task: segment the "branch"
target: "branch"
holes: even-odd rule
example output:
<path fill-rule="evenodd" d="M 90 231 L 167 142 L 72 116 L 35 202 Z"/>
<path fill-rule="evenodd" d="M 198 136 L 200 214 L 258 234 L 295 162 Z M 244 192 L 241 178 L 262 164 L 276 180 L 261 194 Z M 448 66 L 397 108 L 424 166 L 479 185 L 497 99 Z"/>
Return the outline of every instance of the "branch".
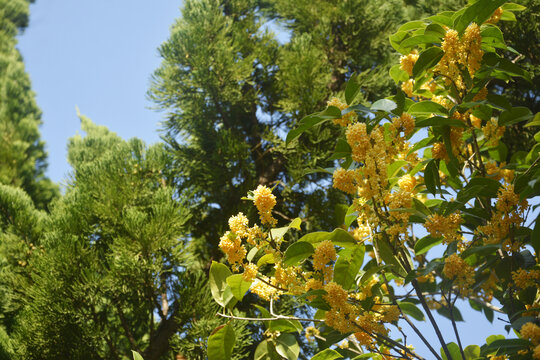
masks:
<path fill-rule="evenodd" d="M 220 313 L 216 313 L 216 315 L 222 317 L 236 320 L 255 321 L 271 321 L 283 319 L 288 320 L 295 320 L 305 322 L 323 322 L 323 320 L 312 319 L 295 317 L 291 316 L 277 315 L 275 317 L 267 318 L 259 318 L 241 317 L 232 315 L 228 315 Z"/>
<path fill-rule="evenodd" d="M 448 348 L 440 330 L 431 312 L 419 287 L 417 279 L 413 279 L 411 283 L 415 290 L 424 310 L 428 316 L 429 319 L 434 329 L 445 354 L 447 359 L 452 359 Z"/>

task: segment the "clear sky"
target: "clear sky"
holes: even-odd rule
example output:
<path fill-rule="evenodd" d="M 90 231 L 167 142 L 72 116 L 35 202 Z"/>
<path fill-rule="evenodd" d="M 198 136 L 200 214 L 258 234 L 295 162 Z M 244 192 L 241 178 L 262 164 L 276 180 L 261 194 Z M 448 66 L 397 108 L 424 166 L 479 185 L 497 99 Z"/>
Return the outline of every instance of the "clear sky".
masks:
<path fill-rule="evenodd" d="M 139 0 L 37 0 L 30 8 L 30 25 L 20 37 L 18 47 L 21 52 L 42 112 L 41 136 L 46 143 L 49 166 L 47 175 L 55 182 L 61 182 L 70 169 L 66 159 L 66 147 L 68 138 L 80 131 L 80 124 L 76 114 L 76 106 L 96 123 L 104 125 L 124 138 L 138 137 L 150 143 L 159 141 L 158 127 L 163 115 L 148 108 L 153 105 L 144 97 L 149 87 L 151 73 L 161 64 L 157 49 L 168 38 L 170 26 L 180 15 L 181 0 L 161 0 L 157 1 Z"/>
<path fill-rule="evenodd" d="M 149 143 L 159 141 L 159 123 L 162 119 L 162 114 L 148 108 L 153 105 L 145 97 L 149 87 L 151 73 L 161 64 L 157 49 L 168 37 L 170 27 L 180 15 L 181 0 L 76 0 L 38 0 L 31 7 L 30 27 L 19 38 L 19 46 L 37 98 L 38 105 L 43 110 L 41 133 L 47 148 L 49 165 L 48 176 L 54 181 L 61 183 L 70 169 L 66 159 L 66 146 L 68 138 L 81 131 L 75 107 L 98 124 L 104 125 L 124 138 L 139 137 Z M 468 304 L 460 304 L 466 323 L 458 323 L 464 344 L 481 344 L 489 334 L 504 333 L 502 321 L 495 319 L 496 327 L 491 326 L 480 313 L 470 310 Z M 436 315 L 447 341 L 455 341 L 450 322 Z M 419 326 L 422 332 L 431 340 L 434 347 L 438 350 L 440 346 L 428 324 L 424 323 Z M 422 346 L 405 324 L 404 329 L 410 336 L 408 340 L 418 346 L 419 352 L 431 358 L 426 348 Z"/>

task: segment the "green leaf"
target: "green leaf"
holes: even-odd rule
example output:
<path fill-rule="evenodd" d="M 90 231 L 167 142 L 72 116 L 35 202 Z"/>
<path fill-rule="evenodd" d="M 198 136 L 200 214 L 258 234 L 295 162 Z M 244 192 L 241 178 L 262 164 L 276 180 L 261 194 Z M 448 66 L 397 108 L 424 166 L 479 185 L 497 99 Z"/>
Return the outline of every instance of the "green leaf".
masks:
<path fill-rule="evenodd" d="M 424 120 L 420 120 L 415 123 L 415 127 L 421 128 L 426 127 L 438 127 L 446 125 L 451 126 L 457 127 L 461 127 L 465 128 L 466 124 L 462 121 L 454 118 L 440 117 L 432 117 Z"/>
<path fill-rule="evenodd" d="M 437 188 L 440 188 L 440 178 L 437 165 L 436 160 L 430 160 L 427 164 L 424 171 L 424 180 L 427 190 L 431 193 L 435 195 L 437 191 Z"/>
<path fill-rule="evenodd" d="M 313 360 L 329 360 L 342 359 L 343 357 L 336 351 L 332 349 L 326 349 L 319 352 L 314 356 L 310 359 Z"/>
<path fill-rule="evenodd" d="M 430 249 L 435 246 L 438 245 L 442 242 L 442 238 L 434 238 L 429 235 L 420 239 L 415 243 L 414 247 L 415 255 L 420 255 L 425 253 Z"/>
<path fill-rule="evenodd" d="M 484 355 L 490 354 L 496 352 L 499 354 L 512 354 L 516 353 L 520 350 L 524 350 L 528 348 L 530 344 L 529 340 L 521 339 L 498 339 L 494 340 L 486 346 L 481 349 L 481 354 Z"/>
<path fill-rule="evenodd" d="M 438 14 L 427 18 L 427 20 L 429 20 L 435 23 L 446 26 L 452 28 L 453 26 L 453 22 L 451 17 L 442 14 Z"/>
<path fill-rule="evenodd" d="M 388 178 L 390 178 L 394 177 L 399 170 L 404 166 L 408 164 L 408 162 L 404 160 L 397 160 L 390 164 L 387 169 L 387 174 Z"/>
<path fill-rule="evenodd" d="M 257 266 L 260 267 L 266 264 L 274 264 L 275 262 L 274 255 L 270 253 L 271 254 L 267 254 L 263 255 L 259 260 L 258 259 Z"/>
<path fill-rule="evenodd" d="M 286 234 L 289 229 L 289 226 L 285 226 L 287 227 L 274 228 L 270 230 L 270 233 L 271 237 L 274 241 L 278 241 Z"/>
<path fill-rule="evenodd" d="M 511 61 L 505 58 L 499 56 L 493 52 L 489 52 L 484 55 L 483 60 L 485 64 L 494 68 L 500 70 L 509 75 L 514 76 L 521 77 L 530 82 L 531 81 L 529 73 Z"/>
<path fill-rule="evenodd" d="M 447 358 L 443 348 L 440 349 L 441 357 L 445 360 L 462 360 L 462 358 L 460 350 L 458 345 L 453 342 L 446 344 L 450 354 L 451 358 L 451 359 Z"/>
<path fill-rule="evenodd" d="M 404 277 L 406 276 L 406 271 L 396 257 L 393 250 L 391 246 L 385 238 L 381 237 L 377 237 L 375 242 L 379 252 L 379 254 L 384 263 L 388 265 L 393 265 L 395 270 Z"/>
<path fill-rule="evenodd" d="M 423 102 L 418 102 L 414 104 L 409 107 L 408 112 L 413 115 L 430 114 L 434 113 L 435 114 L 444 115 L 448 115 L 448 110 L 441 105 L 432 101 L 421 101 Z"/>
<path fill-rule="evenodd" d="M 444 51 L 438 47 L 430 47 L 420 53 L 418 58 L 413 68 L 413 76 L 416 78 L 430 68 L 436 65 L 444 55 Z"/>
<path fill-rule="evenodd" d="M 398 304 L 403 313 L 410 316 L 416 320 L 419 321 L 425 321 L 425 317 L 422 311 L 414 304 L 409 302 L 403 301 L 399 302 L 398 303 Z"/>
<path fill-rule="evenodd" d="M 338 228 L 331 232 L 315 232 L 307 234 L 300 238 L 298 242 L 304 241 L 312 244 L 316 244 L 326 240 L 331 240 L 333 244 L 342 247 L 346 248 L 355 246 L 357 243 L 353 236 L 343 229 Z"/>
<path fill-rule="evenodd" d="M 489 19 L 495 10 L 503 4 L 505 3 L 505 0 L 480 0 L 467 7 L 462 15 L 456 19 L 456 22 L 454 23 L 454 27 L 460 34 L 473 22 L 479 25 L 484 23 L 488 19 Z"/>
<path fill-rule="evenodd" d="M 454 306 L 452 312 L 453 317 L 456 322 L 462 322 L 464 321 L 462 316 L 461 313 L 458 308 Z M 450 311 L 448 307 L 445 306 L 438 309 L 437 310 L 438 313 L 443 316 L 451 320 L 452 318 Z"/>
<path fill-rule="evenodd" d="M 403 49 L 412 49 L 418 45 L 421 44 L 429 44 L 440 43 L 441 41 L 441 37 L 437 35 L 433 35 L 429 34 L 430 35 L 423 34 L 425 35 L 418 35 L 410 37 L 401 42 L 400 45 Z"/>
<path fill-rule="evenodd" d="M 375 101 L 371 106 L 371 110 L 375 111 L 377 110 L 381 110 L 386 112 L 390 112 L 396 108 L 397 104 L 393 101 L 386 99 L 382 99 Z"/>
<path fill-rule="evenodd" d="M 408 81 L 409 77 L 408 73 L 400 68 L 401 64 L 395 64 L 390 68 L 389 73 L 392 78 L 395 82 L 397 85 L 399 82 L 403 82 Z"/>
<path fill-rule="evenodd" d="M 499 126 L 505 126 L 510 125 L 531 119 L 533 117 L 532 113 L 528 108 L 524 107 L 514 107 L 509 110 L 502 112 L 499 117 Z"/>
<path fill-rule="evenodd" d="M 299 346 L 294 335 L 287 333 L 280 335 L 276 340 L 275 348 L 277 353 L 288 360 L 297 360 L 300 350 Z"/>
<path fill-rule="evenodd" d="M 394 265 L 384 265 L 382 266 L 374 266 L 370 268 L 362 275 L 360 279 L 359 284 L 362 284 L 370 280 L 373 275 L 382 271 L 382 270 L 389 269 Z"/>
<path fill-rule="evenodd" d="M 208 341 L 208 345 L 207 354 L 209 360 L 227 360 L 231 359 L 232 353 L 236 339 L 235 333 L 231 325 L 223 325 L 214 330 L 213 334 L 209 337 Z"/>
<path fill-rule="evenodd" d="M 365 247 L 363 245 L 359 245 L 351 249 L 345 249 L 339 252 L 339 256 L 334 267 L 334 281 L 345 289 L 348 290 L 354 284 L 359 271 L 363 263 L 365 251 Z"/>
<path fill-rule="evenodd" d="M 487 100 L 493 105 L 502 109 L 506 109 L 509 110 L 513 107 L 512 106 L 506 97 L 497 94 L 489 93 L 487 96 Z M 490 117 L 485 120 L 487 120 L 491 117 L 490 115 Z"/>
<path fill-rule="evenodd" d="M 142 356 L 137 352 L 133 350 L 132 351 L 133 360 L 144 360 Z"/>
<path fill-rule="evenodd" d="M 349 106 L 356 97 L 357 96 L 360 89 L 360 85 L 356 80 L 356 73 L 353 73 L 347 83 L 345 91 L 345 96 L 346 102 Z"/>
<path fill-rule="evenodd" d="M 475 360 L 479 358 L 480 358 L 480 346 L 476 345 L 469 345 L 464 349 L 465 359 L 468 360 Z"/>
<path fill-rule="evenodd" d="M 292 244 L 286 249 L 284 257 L 284 264 L 287 266 L 291 266 L 299 264 L 302 261 L 310 256 L 314 253 L 314 249 L 313 245 L 309 242 L 303 241 L 299 241 Z"/>
<path fill-rule="evenodd" d="M 249 289 L 252 283 L 253 282 L 246 282 L 243 278 L 243 274 L 235 274 L 230 276 L 225 280 L 231 289 L 232 293 L 237 300 L 240 301 L 242 300 L 245 294 Z"/>
<path fill-rule="evenodd" d="M 234 298 L 231 288 L 227 285 L 227 278 L 232 275 L 232 272 L 223 264 L 213 261 L 210 269 L 209 276 L 209 283 L 211 292 L 214 299 L 220 306 L 226 307 Z"/>
<path fill-rule="evenodd" d="M 281 356 L 276 352 L 274 344 L 268 340 L 264 340 L 258 345 L 255 351 L 254 358 L 254 360 L 282 360 Z"/>
<path fill-rule="evenodd" d="M 401 25 L 398 31 L 405 31 L 417 29 L 422 28 L 423 28 L 427 25 L 421 20 L 413 20 L 415 21 L 411 21 L 404 23 L 406 24 Z"/>
<path fill-rule="evenodd" d="M 278 331 L 284 333 L 291 332 L 298 332 L 300 333 L 303 329 L 303 327 L 299 321 L 297 320 L 277 319 L 279 320 L 273 320 L 269 322 L 269 324 L 268 328 L 273 331 Z"/>
<path fill-rule="evenodd" d="M 336 119 L 341 117 L 341 111 L 338 107 L 330 106 L 322 112 L 306 116 L 299 122 L 299 126 L 288 133 L 286 138 L 286 142 L 287 146 L 291 142 L 297 138 L 304 132 L 314 126 L 320 124 L 324 122 L 332 119 Z"/>
<path fill-rule="evenodd" d="M 289 225 L 289 228 L 293 228 L 299 230 L 301 230 L 301 228 L 300 226 L 302 221 L 301 218 L 294 218 Z"/>

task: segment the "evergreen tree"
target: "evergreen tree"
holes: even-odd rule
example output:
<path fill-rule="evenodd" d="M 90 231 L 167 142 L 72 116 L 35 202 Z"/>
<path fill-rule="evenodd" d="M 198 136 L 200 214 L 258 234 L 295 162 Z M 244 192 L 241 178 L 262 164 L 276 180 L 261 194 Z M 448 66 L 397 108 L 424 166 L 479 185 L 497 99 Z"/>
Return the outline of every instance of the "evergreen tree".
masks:
<path fill-rule="evenodd" d="M 182 355 L 189 359 L 202 358 L 205 351 L 205 337 L 196 335 L 202 332 L 206 334 L 219 325 L 204 274 L 190 267 L 190 256 L 185 251 L 184 225 L 190 217 L 188 209 L 171 187 L 167 175 L 161 169 L 166 168 L 168 158 L 161 144 L 147 147 L 139 140 L 124 141 L 103 127 L 95 125 L 85 117 L 81 117 L 85 137 L 77 136 L 69 141 L 68 156 L 74 172 L 65 195 L 54 205 L 43 236 L 43 253 L 33 259 L 32 284 L 26 291 L 23 311 L 19 317 L 17 330 L 18 356 L 23 359 L 122 359 L 131 356 L 131 349 L 140 352 L 146 360 Z"/>
<path fill-rule="evenodd" d="M 16 48 L 16 35 L 28 25 L 29 0 L 0 0 L 0 359 L 8 359 L 12 356 L 15 346 L 12 336 L 17 315 L 21 309 L 27 287 L 31 284 L 30 274 L 32 270 L 31 259 L 39 251 L 39 239 L 46 215 L 43 211 L 58 193 L 57 186 L 45 177 L 46 163 L 46 154 L 39 133 L 40 111 L 35 102 L 28 75 L 25 71 L 20 53 Z"/>
<path fill-rule="evenodd" d="M 31 90 L 29 77 L 25 70 L 21 55 L 16 48 L 16 36 L 19 30 L 24 29 L 28 24 L 29 0 L 0 0 L 0 132 L 1 136 L 0 147 L 0 184 L 9 185 L 22 188 L 28 193 L 38 208 L 44 209 L 50 201 L 57 193 L 57 188 L 45 177 L 46 163 L 46 154 L 44 150 L 44 143 L 40 139 L 39 129 L 41 113 L 35 102 L 34 94 Z"/>

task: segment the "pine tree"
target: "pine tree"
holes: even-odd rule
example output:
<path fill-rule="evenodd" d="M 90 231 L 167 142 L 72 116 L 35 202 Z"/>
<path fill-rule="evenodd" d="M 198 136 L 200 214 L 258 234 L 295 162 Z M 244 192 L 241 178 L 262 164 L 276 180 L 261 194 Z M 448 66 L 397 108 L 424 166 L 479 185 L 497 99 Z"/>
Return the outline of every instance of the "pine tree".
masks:
<path fill-rule="evenodd" d="M 31 90 L 29 77 L 25 70 L 21 55 L 16 48 L 16 36 L 19 30 L 27 27 L 29 0 L 0 0 L 0 132 L 1 136 L 0 147 L 0 183 L 22 188 L 28 193 L 38 208 L 45 209 L 47 205 L 57 194 L 57 188 L 50 180 L 45 177 L 46 163 L 46 155 L 43 142 L 40 138 L 39 129 L 41 113 L 35 102 L 34 94 Z"/>
<path fill-rule="evenodd" d="M 25 71 L 21 56 L 16 47 L 16 35 L 28 25 L 29 1 L 23 0 L 0 0 L 0 359 L 10 359 L 16 346 L 12 338 L 17 316 L 21 309 L 26 290 L 31 283 L 30 275 L 32 268 L 30 259 L 39 251 L 39 239 L 46 215 L 42 210 L 47 208 L 52 199 L 58 195 L 58 189 L 45 175 L 46 165 L 46 154 L 44 150 L 44 143 L 40 139 L 39 129 L 41 113 L 35 102 L 28 75 Z"/>
<path fill-rule="evenodd" d="M 202 358 L 205 351 L 205 337 L 196 337 L 202 330 L 205 334 L 219 325 L 204 274 L 190 266 L 190 255 L 185 252 L 186 237 L 183 225 L 190 219 L 189 210 L 179 194 L 172 189 L 165 171 L 168 157 L 161 144 L 146 147 L 139 139 L 123 140 L 103 127 L 95 125 L 85 117 L 81 117 L 85 137 L 77 136 L 71 139 L 68 148 L 68 156 L 73 172 L 66 194 L 56 203 L 46 224 L 43 239 L 43 254 L 33 259 L 32 284 L 28 289 L 18 327 L 18 357 L 26 359 L 116 359 L 131 357 L 131 349 L 140 352 L 146 360 L 182 355 L 188 358 Z"/>

